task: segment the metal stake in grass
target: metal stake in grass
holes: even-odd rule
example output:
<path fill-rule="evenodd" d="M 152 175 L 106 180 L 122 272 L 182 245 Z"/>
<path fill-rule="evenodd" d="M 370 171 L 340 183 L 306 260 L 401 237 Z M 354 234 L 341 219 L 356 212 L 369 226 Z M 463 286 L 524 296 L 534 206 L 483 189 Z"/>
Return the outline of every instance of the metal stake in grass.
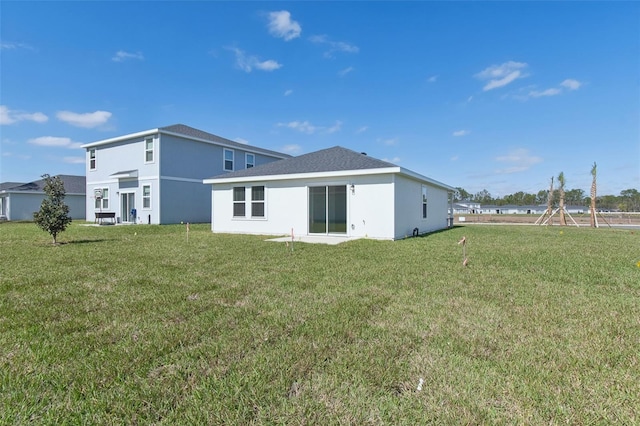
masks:
<path fill-rule="evenodd" d="M 464 235 L 461 240 L 458 243 L 458 245 L 462 245 L 463 252 L 462 259 L 462 264 L 463 266 L 467 266 L 468 262 L 468 259 L 466 255 L 466 238 Z"/>
<path fill-rule="evenodd" d="M 186 239 L 188 243 L 189 239 L 190 225 L 188 221 L 186 224 Z"/>

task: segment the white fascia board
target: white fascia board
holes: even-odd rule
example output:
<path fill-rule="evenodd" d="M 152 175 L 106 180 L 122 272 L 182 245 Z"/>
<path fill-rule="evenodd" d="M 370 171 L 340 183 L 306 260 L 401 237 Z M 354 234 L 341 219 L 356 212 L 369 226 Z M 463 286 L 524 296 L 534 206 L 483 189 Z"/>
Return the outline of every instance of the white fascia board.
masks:
<path fill-rule="evenodd" d="M 218 178 L 204 179 L 203 184 L 216 184 L 239 183 L 254 182 L 258 181 L 262 182 L 271 181 L 293 180 L 306 179 L 323 178 L 346 177 L 398 173 L 401 171 L 400 167 L 391 167 L 387 168 L 382 168 L 355 170 L 349 170 L 328 172 L 306 173 L 271 175 L 264 175 L 229 178 Z"/>
<path fill-rule="evenodd" d="M 450 192 L 454 192 L 456 189 L 450 186 L 443 183 L 419 174 L 407 169 L 401 168 L 400 173 L 408 177 L 418 180 L 423 181 L 442 188 Z"/>
<path fill-rule="evenodd" d="M 246 152 L 258 154 L 267 155 L 278 158 L 284 159 L 289 157 L 270 150 L 266 152 L 267 150 L 261 150 L 260 148 L 251 146 L 252 145 L 246 145 L 246 150 L 243 144 L 242 148 L 235 145 L 228 144 L 223 141 L 213 141 L 209 140 L 186 135 L 179 133 L 171 132 L 164 130 L 160 130 L 160 133 L 172 136 L 184 138 L 192 140 L 209 144 L 216 145 L 235 150 L 241 149 Z M 218 137 L 222 139 L 222 137 Z"/>
<path fill-rule="evenodd" d="M 97 146 L 118 142 L 125 140 L 142 137 L 150 135 L 159 133 L 161 129 L 152 129 L 145 131 L 124 135 L 108 139 L 102 140 L 81 145 L 81 148 L 91 148 Z"/>

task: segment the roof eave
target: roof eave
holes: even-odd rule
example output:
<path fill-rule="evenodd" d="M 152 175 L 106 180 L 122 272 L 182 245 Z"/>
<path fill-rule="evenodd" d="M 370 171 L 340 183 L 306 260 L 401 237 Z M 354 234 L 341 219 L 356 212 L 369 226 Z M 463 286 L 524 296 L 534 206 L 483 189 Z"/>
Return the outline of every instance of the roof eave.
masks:
<path fill-rule="evenodd" d="M 216 184 L 241 183 L 260 181 L 260 182 L 271 181 L 293 180 L 321 178 L 329 178 L 347 176 L 358 176 L 384 174 L 398 173 L 402 170 L 398 167 L 390 167 L 388 168 L 379 168 L 335 171 L 323 172 L 300 173 L 290 174 L 264 175 L 237 177 L 225 178 L 226 177 L 204 179 L 202 183 L 215 185 Z"/>
<path fill-rule="evenodd" d="M 156 129 L 152 129 L 125 135 L 98 141 L 85 144 L 81 145 L 81 148 L 90 148 L 102 145 L 119 142 L 130 139 L 135 138 L 146 136 L 148 135 L 160 133 L 162 131 L 157 128 Z"/>
<path fill-rule="evenodd" d="M 431 184 L 435 186 L 441 187 L 449 192 L 455 192 L 456 190 L 455 188 L 438 181 L 412 171 L 401 167 L 400 173 L 411 178 L 426 182 Z"/>

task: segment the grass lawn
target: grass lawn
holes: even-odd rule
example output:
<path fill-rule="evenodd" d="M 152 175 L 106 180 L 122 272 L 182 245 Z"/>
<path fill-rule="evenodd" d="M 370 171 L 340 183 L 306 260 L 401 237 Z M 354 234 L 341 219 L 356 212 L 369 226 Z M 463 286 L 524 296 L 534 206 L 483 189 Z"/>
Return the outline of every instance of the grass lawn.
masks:
<path fill-rule="evenodd" d="M 75 223 L 58 238 L 63 244 L 52 247 L 50 236 L 32 224 L 0 223 L 0 423 L 93 424 L 451 424 L 639 424 L 640 415 L 640 232 L 625 230 L 520 226 L 465 226 L 423 237 L 394 242 L 362 240 L 331 246 L 296 243 L 293 253 L 282 243 L 265 242 L 261 237 L 211 234 L 208 225 L 193 225 L 187 242 L 184 226 L 135 226 L 87 227 Z M 462 267 L 461 236 L 466 236 L 469 265 Z"/>

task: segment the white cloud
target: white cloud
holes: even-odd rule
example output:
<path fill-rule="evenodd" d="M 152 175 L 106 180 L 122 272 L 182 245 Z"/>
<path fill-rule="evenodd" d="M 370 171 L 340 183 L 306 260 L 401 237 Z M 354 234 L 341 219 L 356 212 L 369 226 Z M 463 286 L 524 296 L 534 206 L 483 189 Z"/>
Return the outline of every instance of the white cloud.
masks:
<path fill-rule="evenodd" d="M 318 128 L 307 121 L 293 121 L 288 123 L 278 123 L 277 126 L 280 127 L 284 127 L 292 129 L 308 134 L 312 134 L 316 132 Z"/>
<path fill-rule="evenodd" d="M 539 97 L 554 96 L 558 95 L 563 92 L 562 91 L 561 89 L 555 88 L 551 88 L 541 91 L 530 91 L 529 94 L 530 97 L 538 98 Z"/>
<path fill-rule="evenodd" d="M 300 36 L 302 30 L 300 24 L 296 21 L 292 20 L 290 12 L 283 10 L 284 11 L 270 12 L 269 15 L 269 21 L 268 26 L 270 34 L 278 38 L 282 38 L 286 41 L 289 41 Z"/>
<path fill-rule="evenodd" d="M 286 145 L 280 150 L 285 153 L 293 155 L 300 153 L 302 149 L 300 145 L 294 144 L 289 144 L 291 145 Z"/>
<path fill-rule="evenodd" d="M 138 52 L 132 53 L 120 50 L 112 57 L 112 61 L 117 62 L 122 62 L 129 59 L 144 60 L 144 55 L 140 52 Z"/>
<path fill-rule="evenodd" d="M 438 75 L 434 75 L 430 77 L 426 80 L 430 83 L 435 83 L 437 80 L 439 76 Z"/>
<path fill-rule="evenodd" d="M 44 114 L 40 112 L 32 113 L 28 113 L 23 111 L 15 110 L 11 110 L 5 105 L 0 105 L 0 125 L 6 125 L 13 124 L 20 121 L 33 121 L 39 123 L 43 123 L 48 121 L 48 117 Z"/>
<path fill-rule="evenodd" d="M 264 71 L 272 71 L 278 69 L 283 66 L 276 61 L 272 60 L 260 61 L 257 56 L 250 55 L 246 55 L 245 52 L 237 48 L 229 47 L 228 50 L 234 51 L 236 58 L 236 66 L 240 69 L 248 73 L 252 71 L 255 68 Z"/>
<path fill-rule="evenodd" d="M 377 140 L 385 145 L 389 146 L 393 146 L 398 144 L 398 138 L 394 138 L 384 139 L 381 138 Z"/>
<path fill-rule="evenodd" d="M 36 50 L 31 46 L 29 45 L 24 43 L 20 43 L 3 41 L 1 42 L 0 43 L 0 50 L 10 50 L 19 49 Z"/>
<path fill-rule="evenodd" d="M 483 88 L 483 91 L 487 91 L 505 86 L 517 79 L 528 76 L 523 72 L 528 66 L 528 64 L 519 62 L 510 61 L 499 65 L 492 65 L 474 76 L 483 81 L 488 81 Z"/>
<path fill-rule="evenodd" d="M 469 130 L 457 130 L 452 133 L 453 136 L 458 137 L 465 136 L 471 133 Z"/>
<path fill-rule="evenodd" d="M 350 66 L 338 72 L 338 75 L 342 77 L 346 75 L 354 70 L 354 68 Z"/>
<path fill-rule="evenodd" d="M 496 170 L 496 173 L 503 174 L 508 174 L 520 172 L 528 170 L 530 167 L 543 161 L 542 157 L 531 155 L 527 149 L 522 148 L 510 151 L 507 155 L 495 157 L 495 160 L 503 163 L 507 163 L 507 168 Z"/>
<path fill-rule="evenodd" d="M 293 92 L 293 90 L 289 89 L 284 92 L 284 96 L 290 96 Z"/>
<path fill-rule="evenodd" d="M 28 140 L 28 143 L 35 145 L 41 146 L 52 147 L 68 147 L 72 142 L 70 138 L 64 137 L 42 136 L 44 137 L 33 138 Z"/>
<path fill-rule="evenodd" d="M 572 79 L 565 79 L 560 85 L 570 90 L 576 90 L 581 87 L 582 83 L 576 80 Z"/>
<path fill-rule="evenodd" d="M 398 157 L 394 157 L 390 159 L 388 158 L 383 158 L 382 160 L 387 162 L 396 164 L 400 162 L 402 160 Z"/>
<path fill-rule="evenodd" d="M 257 60 L 254 64 L 255 68 L 265 71 L 272 71 L 280 68 L 283 66 L 274 60 L 267 60 L 262 62 L 258 61 Z"/>
<path fill-rule="evenodd" d="M 105 124 L 113 114 L 107 111 L 99 111 L 101 110 L 90 113 L 77 113 L 69 111 L 59 111 L 56 115 L 58 119 L 74 126 L 86 128 L 93 128 Z"/>
<path fill-rule="evenodd" d="M 324 56 L 328 58 L 332 58 L 336 52 L 349 53 L 358 53 L 360 49 L 356 46 L 345 42 L 336 42 L 329 40 L 326 35 L 317 35 L 309 37 L 309 40 L 314 43 L 327 46 L 328 50 L 324 52 Z"/>
<path fill-rule="evenodd" d="M 335 121 L 337 122 L 333 125 L 335 126 L 330 127 L 325 131 L 330 134 L 340 131 L 342 126 L 342 122 L 340 121 Z"/>
<path fill-rule="evenodd" d="M 368 130 L 368 126 L 363 126 L 359 128 L 356 132 L 358 134 L 362 133 Z"/>
<path fill-rule="evenodd" d="M 301 132 L 307 134 L 314 134 L 320 132 L 331 134 L 340 131 L 343 123 L 340 120 L 336 121 L 334 125 L 330 127 L 318 126 L 314 125 L 308 121 L 293 121 L 286 123 L 277 123 L 276 126 L 279 127 L 283 127 Z"/>
<path fill-rule="evenodd" d="M 63 160 L 65 163 L 72 164 L 84 164 L 85 162 L 85 157 L 64 157 Z"/>

